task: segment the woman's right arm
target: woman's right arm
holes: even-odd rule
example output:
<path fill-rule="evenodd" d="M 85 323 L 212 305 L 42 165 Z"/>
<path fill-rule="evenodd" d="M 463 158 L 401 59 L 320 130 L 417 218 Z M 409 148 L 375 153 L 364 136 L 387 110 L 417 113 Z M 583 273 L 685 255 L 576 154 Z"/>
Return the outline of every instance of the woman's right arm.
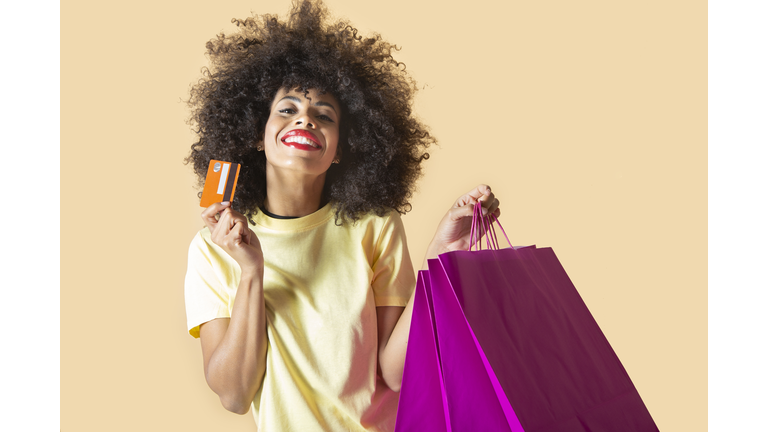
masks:
<path fill-rule="evenodd" d="M 215 319 L 199 326 L 206 381 L 211 389 L 218 394 L 223 405 L 227 410 L 240 414 L 247 413 L 251 403 L 263 381 L 265 369 L 267 347 L 265 309 L 263 291 L 263 257 L 258 239 L 248 226 L 246 218 L 241 214 L 229 208 L 229 204 L 220 203 L 211 205 L 203 212 L 202 217 L 211 232 L 211 241 L 226 251 L 240 265 L 241 275 L 230 318 Z M 217 221 L 216 214 L 221 214 Z"/>

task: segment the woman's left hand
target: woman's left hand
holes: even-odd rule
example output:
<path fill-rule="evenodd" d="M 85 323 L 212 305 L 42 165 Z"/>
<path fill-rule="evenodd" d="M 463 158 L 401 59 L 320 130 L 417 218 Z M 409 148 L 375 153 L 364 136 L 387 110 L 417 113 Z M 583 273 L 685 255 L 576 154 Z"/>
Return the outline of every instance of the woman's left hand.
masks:
<path fill-rule="evenodd" d="M 424 262 L 425 269 L 429 258 L 437 258 L 439 254 L 456 250 L 468 250 L 470 245 L 470 233 L 474 208 L 479 201 L 482 205 L 483 215 L 494 214 L 497 218 L 500 214 L 499 201 L 491 191 L 490 186 L 482 184 L 458 198 L 454 204 L 448 211 L 439 224 L 432 241 L 428 247 Z"/>

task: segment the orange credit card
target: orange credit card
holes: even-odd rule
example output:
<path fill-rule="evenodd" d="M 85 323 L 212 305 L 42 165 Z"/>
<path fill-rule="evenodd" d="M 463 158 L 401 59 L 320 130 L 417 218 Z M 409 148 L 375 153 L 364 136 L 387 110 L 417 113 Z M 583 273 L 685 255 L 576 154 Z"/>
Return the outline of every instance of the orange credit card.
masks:
<path fill-rule="evenodd" d="M 240 169 L 240 165 L 235 163 L 215 160 L 211 160 L 209 166 L 202 194 L 200 205 L 202 207 L 207 207 L 212 204 L 227 201 L 232 201 Z"/>

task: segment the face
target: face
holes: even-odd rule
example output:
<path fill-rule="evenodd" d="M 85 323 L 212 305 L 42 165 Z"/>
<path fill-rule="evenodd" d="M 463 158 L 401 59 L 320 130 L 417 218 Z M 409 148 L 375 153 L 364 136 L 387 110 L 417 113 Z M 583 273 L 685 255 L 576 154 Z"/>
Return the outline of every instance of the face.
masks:
<path fill-rule="evenodd" d="M 340 115 L 340 106 L 335 97 L 329 94 L 321 94 L 315 90 L 310 90 L 306 95 L 301 91 L 280 89 L 273 101 L 269 117 L 266 124 L 263 144 L 268 166 L 273 168 L 296 170 L 309 174 L 321 175 L 326 172 L 337 155 Z"/>

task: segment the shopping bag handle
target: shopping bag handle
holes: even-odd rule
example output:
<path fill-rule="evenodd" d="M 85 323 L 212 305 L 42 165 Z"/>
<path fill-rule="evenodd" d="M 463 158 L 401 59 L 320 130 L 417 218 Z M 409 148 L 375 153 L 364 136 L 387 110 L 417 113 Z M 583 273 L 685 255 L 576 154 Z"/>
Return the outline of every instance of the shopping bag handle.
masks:
<path fill-rule="evenodd" d="M 482 215 L 482 205 L 479 201 L 474 207 L 473 212 L 472 224 L 470 231 L 470 243 L 469 250 L 482 250 L 482 239 L 485 235 L 487 249 L 492 250 L 498 250 L 502 248 L 499 245 L 495 230 L 493 226 L 494 222 L 499 226 L 510 247 L 513 247 L 504 229 L 494 214 Z"/>

